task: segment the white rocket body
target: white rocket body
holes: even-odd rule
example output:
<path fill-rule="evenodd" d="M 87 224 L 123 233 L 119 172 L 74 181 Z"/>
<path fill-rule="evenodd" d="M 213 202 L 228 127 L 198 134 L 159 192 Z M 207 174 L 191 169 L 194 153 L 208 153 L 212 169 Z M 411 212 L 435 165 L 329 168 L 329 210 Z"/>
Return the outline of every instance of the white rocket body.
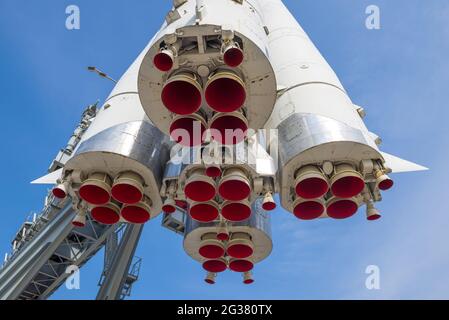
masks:
<path fill-rule="evenodd" d="M 392 187 L 392 181 L 386 174 L 392 171 L 383 154 L 378 147 L 377 136 L 369 132 L 363 121 L 363 111 L 351 101 L 335 73 L 313 44 L 296 20 L 280 0 L 258 0 L 269 35 L 269 48 L 270 60 L 275 71 L 279 91 L 277 101 L 273 112 L 265 127 L 271 129 L 278 129 L 279 163 L 278 182 L 283 207 L 304 219 L 331 216 L 335 218 L 346 218 L 355 213 L 357 207 L 370 200 L 381 201 L 380 191 Z M 406 164 L 397 158 L 393 166 Z M 322 190 L 313 194 L 319 186 L 320 179 L 322 184 Z M 347 206 L 346 213 L 335 209 Z M 412 170 L 418 170 L 423 168 L 415 165 Z M 309 215 L 302 211 L 310 209 Z"/>
<path fill-rule="evenodd" d="M 201 134 L 208 129 L 218 130 L 221 134 L 226 129 L 241 129 L 245 132 L 247 128 L 258 129 L 263 127 L 272 112 L 276 97 L 276 82 L 268 55 L 267 39 L 257 2 L 223 1 L 208 0 L 200 1 L 190 0 L 179 2 L 167 16 L 165 24 L 156 36 L 156 40 L 143 59 L 139 74 L 139 93 L 144 109 L 149 117 L 163 132 L 170 134 L 177 129 L 184 129 L 189 131 L 194 121 L 201 123 Z"/>

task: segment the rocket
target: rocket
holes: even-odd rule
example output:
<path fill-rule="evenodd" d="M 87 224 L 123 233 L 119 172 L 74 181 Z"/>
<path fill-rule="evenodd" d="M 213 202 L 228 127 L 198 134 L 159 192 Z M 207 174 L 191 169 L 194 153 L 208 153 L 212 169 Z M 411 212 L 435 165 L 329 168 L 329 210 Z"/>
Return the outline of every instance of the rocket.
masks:
<path fill-rule="evenodd" d="M 76 226 L 83 227 L 87 216 L 101 224 L 125 223 L 144 224 L 162 213 L 169 215 L 177 211 L 185 212 L 184 249 L 189 256 L 200 263 L 206 274 L 205 283 L 214 284 L 219 273 L 229 270 L 242 274 L 243 283 L 252 284 L 255 265 L 270 255 L 273 246 L 270 227 L 270 212 L 278 207 L 274 197 L 278 193 L 281 207 L 303 221 L 323 218 L 346 219 L 356 214 L 360 207 L 366 206 L 368 220 L 373 221 L 381 217 L 375 205 L 394 184 L 390 175 L 395 172 L 418 171 L 425 168 L 381 151 L 379 137 L 368 130 L 363 120 L 365 110 L 353 103 L 334 72 L 281 0 L 175 0 L 161 28 L 122 77 L 91 123 L 62 169 L 35 182 L 56 183 L 52 192 L 57 199 L 69 197 L 78 213 L 74 220 Z"/>
<path fill-rule="evenodd" d="M 382 193 L 393 187 L 394 183 L 389 174 L 394 172 L 415 171 L 426 169 L 420 166 L 382 152 L 379 148 L 380 140 L 378 136 L 369 131 L 363 121 L 365 114 L 364 110 L 353 103 L 336 75 L 298 23 L 280 0 L 258 0 L 263 12 L 265 25 L 269 31 L 270 60 L 275 70 L 279 90 L 276 105 L 266 127 L 277 129 L 279 160 L 279 193 L 283 207 L 300 219 L 307 220 L 329 217 L 336 219 L 345 219 L 354 215 L 362 205 L 367 205 L 367 220 L 377 220 L 380 215 L 373 204 L 382 200 Z"/>

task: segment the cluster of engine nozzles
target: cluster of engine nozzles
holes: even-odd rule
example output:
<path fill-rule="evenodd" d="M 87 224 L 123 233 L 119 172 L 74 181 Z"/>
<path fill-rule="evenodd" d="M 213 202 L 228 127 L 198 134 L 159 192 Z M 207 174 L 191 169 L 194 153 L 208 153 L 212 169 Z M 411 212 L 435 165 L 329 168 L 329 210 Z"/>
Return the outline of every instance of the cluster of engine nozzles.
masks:
<path fill-rule="evenodd" d="M 145 223 L 151 219 L 151 210 L 152 202 L 144 193 L 144 182 L 141 176 L 133 172 L 125 172 L 118 174 L 113 180 L 107 173 L 96 172 L 89 175 L 79 188 L 78 192 L 79 198 L 83 200 L 91 208 L 90 212 L 93 219 L 102 224 L 111 225 L 118 223 L 121 219 L 128 223 L 139 224 Z M 65 182 L 56 186 L 53 190 L 54 196 L 58 198 L 65 198 L 68 194 L 69 182 Z M 83 227 L 86 222 L 85 214 L 78 214 L 73 223 L 79 227 Z"/>
<path fill-rule="evenodd" d="M 164 84 L 161 95 L 162 103 L 174 116 L 170 126 L 170 135 L 178 143 L 188 146 L 194 146 L 202 144 L 206 137 L 206 130 L 209 129 L 211 138 L 223 144 L 236 144 L 243 140 L 248 129 L 248 122 L 244 114 L 239 110 L 245 104 L 246 98 L 245 82 L 234 70 L 224 69 L 218 69 L 210 74 L 204 86 L 202 79 L 195 71 L 178 69 L 174 72 Z M 226 65 L 233 68 L 238 67 L 244 60 L 243 51 L 233 42 L 223 50 L 223 60 Z M 153 62 L 156 68 L 164 72 L 168 72 L 173 68 L 175 55 L 171 49 L 164 49 L 154 56 Z M 200 111 L 203 101 L 203 97 L 208 105 L 215 113 L 207 123 Z"/>
<path fill-rule="evenodd" d="M 184 190 L 185 195 L 189 203 L 189 214 L 195 220 L 202 223 L 206 223 L 218 220 L 220 215 L 226 220 L 232 222 L 238 222 L 246 220 L 250 217 L 252 212 L 250 198 L 252 191 L 252 186 L 251 181 L 245 171 L 238 167 L 227 168 L 223 173 L 219 166 L 209 166 L 206 168 L 199 168 L 191 171 L 185 183 Z M 276 205 L 271 192 L 267 192 L 264 199 L 263 206 L 264 210 L 274 210 Z M 164 212 L 169 213 L 174 212 L 174 200 L 169 198 L 164 204 L 163 208 Z M 218 196 L 222 198 L 221 205 L 217 200 Z"/>
<path fill-rule="evenodd" d="M 335 166 L 330 178 L 317 166 L 306 166 L 300 169 L 296 174 L 295 187 L 296 199 L 293 205 L 293 212 L 296 217 L 303 220 L 312 220 L 320 217 L 325 213 L 330 217 L 336 219 L 345 219 L 354 215 L 358 210 L 359 206 L 359 202 L 357 198 L 365 189 L 365 182 L 362 174 L 356 171 L 352 165 L 348 164 L 340 164 Z M 383 172 L 380 170 L 375 173 L 376 183 L 376 187 L 383 191 L 390 189 L 393 185 L 393 181 Z M 381 217 L 378 212 L 369 207 L 368 210 L 368 220 L 375 220 Z"/>
<path fill-rule="evenodd" d="M 244 278 L 243 283 L 250 284 L 254 282 L 251 272 L 255 266 L 252 259 L 255 249 L 250 235 L 243 232 L 238 232 L 230 234 L 222 231 L 217 233 L 208 233 L 203 235 L 201 241 L 198 251 L 199 255 L 204 259 L 203 267 L 208 273 L 205 282 L 214 285 L 217 274 L 225 271 L 228 269 L 235 272 L 242 273 Z"/>

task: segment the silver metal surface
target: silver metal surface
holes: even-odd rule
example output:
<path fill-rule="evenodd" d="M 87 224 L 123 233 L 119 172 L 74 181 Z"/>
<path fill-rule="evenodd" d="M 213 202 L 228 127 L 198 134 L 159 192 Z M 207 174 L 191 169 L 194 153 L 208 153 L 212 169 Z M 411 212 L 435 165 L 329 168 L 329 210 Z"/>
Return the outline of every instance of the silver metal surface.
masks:
<path fill-rule="evenodd" d="M 165 164 L 168 161 L 170 144 L 168 137 L 164 135 L 161 131 L 149 123 L 144 121 L 136 121 L 122 124 L 115 126 L 101 132 L 82 143 L 77 151 L 75 156 L 92 152 L 100 152 L 118 154 L 136 161 L 151 170 L 158 185 L 160 186 Z"/>
<path fill-rule="evenodd" d="M 107 174 L 111 177 L 115 177 L 123 171 L 131 171 L 140 175 L 144 182 L 144 194 L 150 198 L 152 203 L 152 218 L 156 217 L 161 211 L 162 203 L 160 192 L 165 165 L 169 158 L 169 151 L 172 144 L 169 138 L 158 129 L 146 121 L 133 121 L 114 126 L 100 132 L 82 143 L 73 158 L 68 161 L 64 169 L 64 174 L 71 171 L 71 177 L 79 175 L 86 177 L 87 174 L 95 172 L 102 172 Z M 79 183 L 83 181 L 75 181 Z"/>
<path fill-rule="evenodd" d="M 279 156 L 282 167 L 288 163 L 291 159 L 308 150 L 321 145 L 338 142 L 349 142 L 369 146 L 370 142 L 366 139 L 361 131 L 329 118 L 312 114 L 302 114 L 294 113 L 279 125 Z M 378 152 L 373 149 L 373 154 Z M 381 158 L 380 154 L 376 155 Z"/>
<path fill-rule="evenodd" d="M 257 199 L 252 206 L 252 213 L 251 217 L 244 221 L 240 222 L 228 223 L 228 230 L 230 233 L 243 232 L 250 234 L 255 247 L 254 253 L 252 257 L 253 262 L 257 263 L 269 256 L 272 250 L 271 225 L 270 215 L 262 207 L 262 199 Z M 200 223 L 193 219 L 186 213 L 185 231 L 184 234 L 184 248 L 187 254 L 191 256 L 195 261 L 204 262 L 205 260 L 198 252 L 201 242 L 201 238 L 204 234 L 209 233 L 217 232 L 219 223 L 219 221 L 208 223 Z"/>
<path fill-rule="evenodd" d="M 53 211 L 44 214 L 41 219 L 46 221 L 34 235 L 28 238 L 25 244 L 16 253 L 11 260 L 6 263 L 0 271 L 0 300 L 37 300 L 48 298 L 70 275 L 67 271 L 69 267 L 81 267 L 101 248 L 108 235 L 114 231 L 114 227 L 100 225 L 88 218 L 85 228 L 74 228 L 71 222 L 75 214 L 69 201 L 62 209 L 55 207 Z"/>
<path fill-rule="evenodd" d="M 129 224 L 125 226 L 125 230 L 123 236 L 122 236 L 115 253 L 108 266 L 104 276 L 105 276 L 96 298 L 98 300 L 117 300 L 121 299 L 126 284 L 129 277 L 129 270 L 134 257 L 135 252 L 139 242 L 144 225 L 133 225 Z"/>

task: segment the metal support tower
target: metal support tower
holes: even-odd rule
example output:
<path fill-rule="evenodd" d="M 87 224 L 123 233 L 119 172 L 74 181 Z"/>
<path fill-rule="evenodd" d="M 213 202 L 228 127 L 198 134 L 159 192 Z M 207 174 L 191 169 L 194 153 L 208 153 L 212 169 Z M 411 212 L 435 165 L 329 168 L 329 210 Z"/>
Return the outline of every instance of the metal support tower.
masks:
<path fill-rule="evenodd" d="M 35 234 L 28 232 L 28 237 L 22 247 L 13 254 L 0 271 L 0 300 L 38 300 L 47 298 L 70 276 L 69 267 L 75 266 L 79 268 L 101 249 L 108 235 L 114 231 L 113 227 L 101 225 L 89 219 L 84 228 L 74 228 L 71 223 L 74 216 L 71 204 L 67 203 L 60 209 L 56 207 L 40 216 L 34 224 L 38 229 Z"/>
<path fill-rule="evenodd" d="M 137 280 L 141 260 L 132 261 L 134 251 L 140 237 L 142 227 L 125 225 L 113 226 L 102 225 L 88 218 L 84 228 L 74 228 L 71 222 L 75 215 L 70 199 L 58 200 L 49 192 L 45 200 L 44 208 L 39 215 L 35 214 L 31 221 L 26 221 L 20 228 L 12 242 L 12 253 L 5 255 L 5 260 L 0 269 L 0 300 L 39 300 L 46 299 L 62 285 L 66 279 L 70 276 L 74 266 L 80 268 L 106 244 L 106 257 L 108 261 L 103 272 L 101 292 L 105 292 L 108 297 L 122 298 L 129 296 L 132 284 Z M 74 151 L 96 115 L 97 103 L 85 108 L 80 121 L 69 140 L 66 147 L 59 152 L 49 168 L 49 172 L 53 172 L 63 167 Z M 124 229 L 124 235 L 120 237 Z M 123 277 L 119 277 L 120 271 Z M 111 292 L 117 292 L 114 296 Z"/>
<path fill-rule="evenodd" d="M 133 265 L 134 254 L 138 244 L 143 229 L 143 225 L 136 225 L 126 224 L 119 243 L 117 233 L 110 235 L 105 247 L 105 264 L 104 269 L 100 283 L 100 289 L 97 296 L 97 300 L 116 300 L 123 299 L 130 294 L 132 284 L 137 280 L 140 268 L 140 258 Z"/>

